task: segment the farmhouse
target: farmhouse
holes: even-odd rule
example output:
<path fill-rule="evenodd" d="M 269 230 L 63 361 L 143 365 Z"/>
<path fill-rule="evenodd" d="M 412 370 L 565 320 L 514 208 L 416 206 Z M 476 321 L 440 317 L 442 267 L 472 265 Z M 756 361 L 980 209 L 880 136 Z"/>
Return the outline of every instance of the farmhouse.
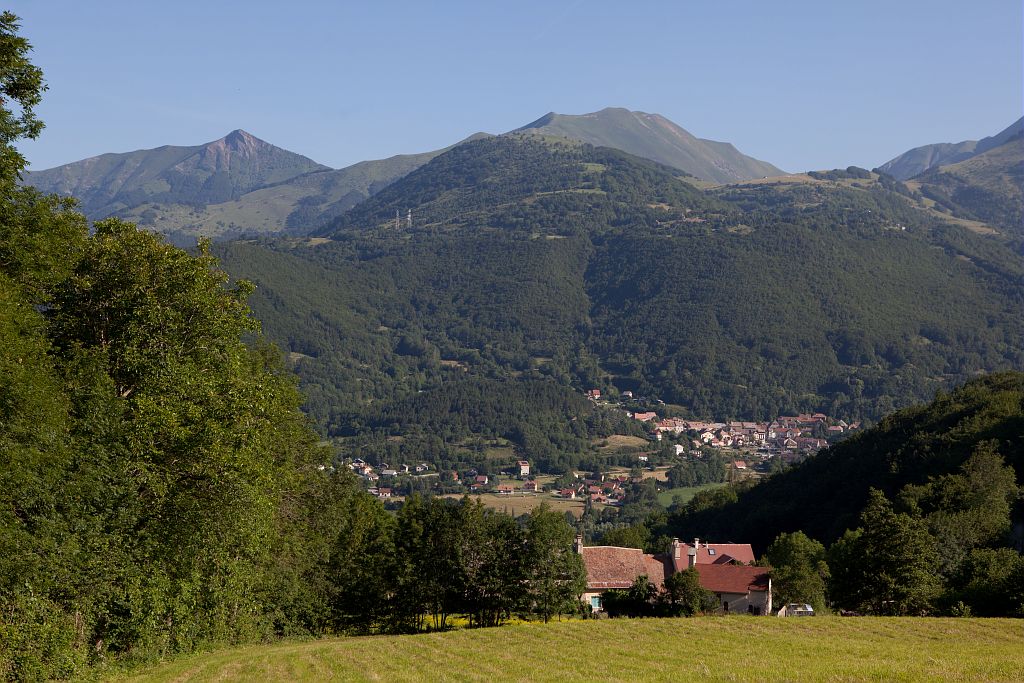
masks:
<path fill-rule="evenodd" d="M 530 472 L 530 466 L 529 461 L 521 460 L 516 462 L 516 466 L 520 477 L 525 477 L 529 476 Z"/>
<path fill-rule="evenodd" d="M 693 544 L 679 542 L 674 540 L 672 546 L 672 554 L 678 571 L 685 568 L 684 557 L 689 557 L 692 549 L 695 564 L 726 564 L 735 563 L 750 564 L 755 561 L 754 553 L 750 544 L 722 543 L 708 543 L 695 538 Z"/>
<path fill-rule="evenodd" d="M 718 602 L 717 613 L 744 613 L 758 615 L 770 614 L 772 609 L 771 579 L 766 568 L 734 564 L 754 560 L 750 544 L 702 544 L 697 538 L 692 545 L 674 539 L 669 553 L 653 555 L 644 553 L 639 549 L 608 546 L 583 546 L 581 537 L 577 537 L 575 550 L 582 555 L 587 575 L 587 586 L 581 600 L 596 611 L 601 611 L 601 596 L 604 591 L 612 589 L 628 589 L 639 576 L 647 576 L 651 583 L 661 588 L 671 574 L 695 567 L 700 577 L 701 586 L 715 594 Z"/>
<path fill-rule="evenodd" d="M 587 587 L 581 599 L 595 611 L 601 611 L 601 595 L 607 589 L 628 589 L 636 578 L 645 574 L 651 582 L 659 586 L 663 585 L 666 577 L 672 573 L 665 560 L 646 554 L 640 549 L 606 546 L 582 546 L 582 539 L 577 539 L 576 549 L 582 556 L 586 568 L 587 578 Z"/>
<path fill-rule="evenodd" d="M 715 594 L 719 602 L 717 613 L 745 613 L 757 615 L 766 615 L 771 613 L 771 583 L 767 569 L 759 567 L 728 565 L 696 565 L 702 587 Z"/>

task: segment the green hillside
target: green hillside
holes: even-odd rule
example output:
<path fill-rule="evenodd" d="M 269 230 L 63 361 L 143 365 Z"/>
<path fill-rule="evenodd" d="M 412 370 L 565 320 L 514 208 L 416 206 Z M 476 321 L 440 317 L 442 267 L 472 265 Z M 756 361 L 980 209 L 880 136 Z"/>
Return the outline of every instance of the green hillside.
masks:
<path fill-rule="evenodd" d="M 26 175 L 25 183 L 45 191 L 79 198 L 81 210 L 93 221 L 113 214 L 165 235 L 178 245 L 191 246 L 199 236 L 225 239 L 262 234 L 305 234 L 334 218 L 449 148 L 362 162 L 340 169 L 331 169 L 257 139 L 242 131 L 236 131 L 223 139 L 198 147 L 166 147 L 123 154 L 110 154 Z"/>
<path fill-rule="evenodd" d="M 114 680 L 146 681 L 325 680 L 368 681 L 385 679 L 395 681 L 594 681 L 686 680 L 731 681 L 795 681 L 877 680 L 896 681 L 1014 681 L 1024 666 L 1024 634 L 1017 620 L 858 618 L 785 619 L 736 617 L 712 618 L 586 621 L 410 636 L 355 638 L 239 648 L 180 659 L 160 667 Z"/>
<path fill-rule="evenodd" d="M 827 543 L 836 540 L 845 530 L 857 526 L 857 518 L 868 499 L 869 487 L 874 487 L 894 499 L 910 485 L 923 485 L 935 478 L 957 473 L 971 455 L 988 442 L 1015 471 L 1018 484 L 1024 484 L 1024 373 L 1002 373 L 973 381 L 947 394 L 942 392 L 931 404 L 914 407 L 885 417 L 877 427 L 844 441 L 757 486 L 741 492 L 737 500 L 716 505 L 699 502 L 672 521 L 675 531 L 684 537 L 747 539 L 763 550 L 779 533 L 800 530 Z M 1024 509 L 1017 509 L 1016 519 L 1024 519 Z"/>
<path fill-rule="evenodd" d="M 313 416 L 328 435 L 405 434 L 394 408 L 412 396 L 426 404 L 457 386 L 476 397 L 485 379 L 501 397 L 501 382 L 548 382 L 569 394 L 597 386 L 606 392 L 627 389 L 675 404 L 694 416 L 728 419 L 820 410 L 850 419 L 876 418 L 986 371 L 1024 367 L 1024 262 L 1003 243 L 942 222 L 941 214 L 922 209 L 904 186 L 863 171 L 861 179 L 833 173 L 782 182 L 758 181 L 702 193 L 672 169 L 613 150 L 528 135 L 506 136 L 468 143 L 438 157 L 343 215 L 316 239 L 229 244 L 219 251 L 229 272 L 258 284 L 252 304 L 267 334 L 293 355 Z M 539 445 L 525 435 L 555 421 L 515 409 L 516 419 L 491 418 L 491 435 L 513 440 L 526 454 L 564 467 L 586 456 L 584 418 Z M 449 446 L 478 433 L 477 425 L 445 434 Z"/>
<path fill-rule="evenodd" d="M 611 147 L 679 169 L 704 180 L 725 183 L 766 176 L 777 176 L 786 173 L 771 164 L 744 155 L 729 143 L 700 139 L 662 116 L 618 108 L 607 108 L 594 113 L 579 115 L 565 115 L 552 112 L 517 130 L 583 141 L 596 146 Z"/>
<path fill-rule="evenodd" d="M 445 149 L 418 154 L 400 155 L 380 160 L 365 161 L 337 170 L 324 170 L 307 173 L 288 180 L 251 191 L 234 200 L 202 206 L 146 203 L 120 212 L 125 218 L 136 221 L 148 228 L 166 234 L 179 243 L 192 244 L 198 234 L 224 240 L 243 235 L 288 233 L 305 234 L 335 218 L 378 191 L 445 151 Z"/>
<path fill-rule="evenodd" d="M 376 229 L 391 237 L 395 235 L 395 212 L 399 212 L 398 232 L 406 226 L 407 211 L 412 211 L 414 232 L 490 229 L 562 236 L 599 231 L 613 222 L 624 220 L 654 220 L 660 210 L 686 212 L 695 208 L 708 209 L 716 204 L 686 181 L 687 174 L 608 148 L 596 148 L 573 141 L 530 134 L 511 134 L 479 140 L 456 147 L 318 231 L 321 236 L 334 237 Z"/>
<path fill-rule="evenodd" d="M 1008 234 L 1018 237 L 1024 236 L 1024 133 L 1020 133 L 1003 144 L 954 164 L 940 166 L 927 171 L 908 182 L 908 186 L 918 191 L 939 208 L 956 216 L 985 222 Z"/>

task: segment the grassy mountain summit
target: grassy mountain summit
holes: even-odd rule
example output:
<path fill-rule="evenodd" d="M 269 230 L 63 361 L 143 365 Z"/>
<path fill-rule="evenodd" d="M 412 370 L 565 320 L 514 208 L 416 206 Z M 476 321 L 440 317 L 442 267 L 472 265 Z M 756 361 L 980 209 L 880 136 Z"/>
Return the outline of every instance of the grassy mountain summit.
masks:
<path fill-rule="evenodd" d="M 1004 144 L 1024 130 L 1024 116 L 999 133 L 981 140 L 969 140 L 956 143 L 937 143 L 914 148 L 890 160 L 878 169 L 900 180 L 908 180 L 930 169 L 940 166 L 954 164 L 980 154 Z"/>
<path fill-rule="evenodd" d="M 743 155 L 732 144 L 697 138 L 663 116 L 619 108 L 607 108 L 600 111 L 581 115 L 565 115 L 552 112 L 517 130 L 575 139 L 594 145 L 614 148 L 676 168 L 702 179 L 722 183 L 761 177 L 783 175 L 785 172 L 766 162 Z"/>

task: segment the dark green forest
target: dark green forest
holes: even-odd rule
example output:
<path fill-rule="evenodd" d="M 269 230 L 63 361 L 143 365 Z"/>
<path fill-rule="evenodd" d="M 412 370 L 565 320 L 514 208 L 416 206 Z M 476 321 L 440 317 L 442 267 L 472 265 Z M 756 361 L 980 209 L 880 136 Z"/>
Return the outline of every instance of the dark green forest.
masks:
<path fill-rule="evenodd" d="M 1024 374 L 1002 373 L 975 380 L 950 392 L 941 392 L 930 404 L 916 406 L 884 417 L 874 429 L 852 437 L 740 494 L 738 501 L 703 509 L 703 501 L 694 501 L 692 508 L 673 522 L 682 533 L 746 539 L 762 550 L 779 533 L 798 530 L 829 544 L 854 525 L 868 498 L 868 488 L 875 488 L 894 500 L 908 486 L 923 485 L 931 478 L 954 474 L 977 450 L 993 448 L 1016 473 L 1019 483 L 1024 485 Z M 1024 520 L 1024 509 L 1017 513 Z"/>
<path fill-rule="evenodd" d="M 943 391 L 931 402 L 886 416 L 875 428 L 844 441 L 755 486 L 739 485 L 699 495 L 668 518 L 661 532 L 686 537 L 747 540 L 771 558 L 773 541 L 799 532 L 805 549 L 816 543 L 831 573 L 827 598 L 836 607 L 867 613 L 947 613 L 1024 616 L 1024 460 L 1024 373 L 1000 373 L 975 380 L 948 393 Z M 816 602 L 825 603 L 824 583 L 821 579 Z M 790 597 L 811 602 L 814 591 Z M 804 580 L 821 570 L 811 569 L 798 572 Z"/>
<path fill-rule="evenodd" d="M 612 150 L 524 135 L 470 141 L 440 156 L 345 214 L 316 239 L 233 243 L 218 248 L 226 270 L 257 285 L 251 304 L 267 336 L 289 351 L 307 397 L 305 407 L 325 436 L 400 435 L 417 431 L 416 421 L 392 417 L 411 410 L 443 415 L 454 394 L 477 397 L 487 421 L 454 416 L 439 431 L 450 448 L 469 435 L 512 438 L 523 455 L 563 468 L 577 464 L 589 438 L 604 436 L 614 424 L 588 418 L 586 406 L 568 396 L 595 387 L 612 396 L 625 389 L 667 403 L 679 414 L 716 419 L 769 419 L 780 414 L 821 411 L 838 418 L 872 421 L 984 372 L 1024 368 L 1024 262 L 1012 244 L 955 227 L 917 206 L 901 183 L 857 169 L 825 174 L 816 182 L 742 184 L 701 193 L 676 171 Z M 559 402 L 528 399 L 540 382 L 564 396 Z M 529 431 L 548 435 L 526 443 Z"/>

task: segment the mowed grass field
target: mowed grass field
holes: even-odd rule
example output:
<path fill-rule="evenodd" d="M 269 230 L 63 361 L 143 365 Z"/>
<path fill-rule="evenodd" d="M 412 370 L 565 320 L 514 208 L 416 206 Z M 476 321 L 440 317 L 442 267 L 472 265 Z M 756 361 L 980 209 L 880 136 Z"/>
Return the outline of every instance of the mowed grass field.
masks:
<path fill-rule="evenodd" d="M 115 679 L 135 681 L 488 681 L 864 681 L 1024 681 L 1024 620 L 824 617 L 786 619 L 736 616 L 675 619 L 573 621 L 407 636 L 386 636 L 336 639 L 238 648 L 183 658 L 158 667 Z"/>
<path fill-rule="evenodd" d="M 563 513 L 567 511 L 572 513 L 577 519 L 581 517 L 585 508 L 585 502 L 581 499 L 570 500 L 555 497 L 548 493 L 502 495 L 490 493 L 483 494 L 470 494 L 470 500 L 479 500 L 485 507 L 514 516 L 530 513 L 535 508 L 546 503 L 552 510 Z M 462 499 L 462 494 L 446 494 L 446 498 Z M 599 511 L 606 506 L 597 503 L 594 507 Z"/>

